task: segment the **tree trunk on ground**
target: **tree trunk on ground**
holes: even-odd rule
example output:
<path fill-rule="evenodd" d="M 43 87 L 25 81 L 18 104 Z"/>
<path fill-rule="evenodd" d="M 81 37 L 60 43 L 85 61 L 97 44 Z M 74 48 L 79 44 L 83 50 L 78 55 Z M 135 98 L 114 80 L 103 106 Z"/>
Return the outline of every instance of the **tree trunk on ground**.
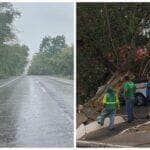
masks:
<path fill-rule="evenodd" d="M 123 73 L 116 72 L 108 81 L 107 83 L 99 88 L 98 89 L 98 90 L 93 98 L 91 98 L 88 102 L 84 104 L 82 109 L 81 111 L 83 116 L 83 112 L 84 114 L 87 118 L 88 118 L 86 122 L 87 123 L 91 122 L 92 121 L 96 120 L 97 117 L 99 113 L 98 110 L 98 105 L 101 101 L 108 88 L 109 87 L 111 86 L 115 88 L 118 93 L 119 91 L 122 87 L 123 83 L 123 78 L 127 75 L 131 76 L 133 75 L 129 72 Z M 78 113 L 78 115 L 76 115 L 79 116 L 80 113 Z M 77 117 L 77 118 L 78 121 L 78 117 Z"/>

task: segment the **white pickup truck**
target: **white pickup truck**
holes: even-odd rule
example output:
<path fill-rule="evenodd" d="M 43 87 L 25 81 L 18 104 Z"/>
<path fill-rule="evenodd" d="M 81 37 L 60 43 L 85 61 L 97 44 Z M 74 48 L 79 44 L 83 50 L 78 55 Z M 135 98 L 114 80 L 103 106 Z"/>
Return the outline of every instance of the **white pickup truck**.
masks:
<path fill-rule="evenodd" d="M 136 83 L 136 91 L 135 95 L 136 101 L 136 105 L 140 105 L 138 106 L 146 104 L 148 100 L 146 98 L 146 86 L 145 86 L 147 82 L 139 82 L 141 83 Z"/>

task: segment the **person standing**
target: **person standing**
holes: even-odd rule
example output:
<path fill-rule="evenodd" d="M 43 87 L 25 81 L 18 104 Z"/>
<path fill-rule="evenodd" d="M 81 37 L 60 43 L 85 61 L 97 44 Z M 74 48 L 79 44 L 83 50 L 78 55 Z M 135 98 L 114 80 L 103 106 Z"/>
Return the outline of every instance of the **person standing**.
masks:
<path fill-rule="evenodd" d="M 97 122 L 101 125 L 103 126 L 104 125 L 104 121 L 106 117 L 109 117 L 110 121 L 109 128 L 110 130 L 114 129 L 114 121 L 116 113 L 116 109 L 119 108 L 119 100 L 117 95 L 112 87 L 109 87 L 106 93 L 103 98 L 102 102 L 103 108 L 102 112 L 101 112 L 99 117 L 97 118 Z"/>
<path fill-rule="evenodd" d="M 128 123 L 131 123 L 134 119 L 134 108 L 135 94 L 136 87 L 134 83 L 130 80 L 129 76 L 125 76 L 125 82 L 123 86 L 125 99 L 126 111 L 128 118 Z"/>
<path fill-rule="evenodd" d="M 149 102 L 150 104 L 150 75 L 147 75 L 147 82 L 145 83 L 143 88 L 147 87 L 146 88 L 146 101 L 147 109 L 147 113 L 146 118 L 149 119 L 150 117 Z"/>
<path fill-rule="evenodd" d="M 147 83 L 145 84 L 146 88 L 146 96 L 148 97 L 146 97 L 148 102 L 149 100 L 150 102 L 150 76 L 148 74 L 147 76 Z"/>

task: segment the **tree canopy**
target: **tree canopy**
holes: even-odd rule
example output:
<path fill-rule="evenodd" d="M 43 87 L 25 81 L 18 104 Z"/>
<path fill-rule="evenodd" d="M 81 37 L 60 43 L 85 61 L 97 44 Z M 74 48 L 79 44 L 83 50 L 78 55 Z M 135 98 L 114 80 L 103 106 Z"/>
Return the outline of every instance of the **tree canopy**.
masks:
<path fill-rule="evenodd" d="M 73 46 L 68 46 L 65 42 L 65 38 L 62 34 L 62 36 L 58 36 L 51 38 L 53 37 L 47 36 L 49 37 L 44 37 L 41 44 L 40 43 L 39 53 L 33 56 L 32 62 L 30 67 L 29 68 L 29 74 L 40 75 L 54 75 L 66 77 L 73 78 Z"/>
<path fill-rule="evenodd" d="M 0 24 L 0 44 L 4 44 L 4 42 L 8 42 L 8 41 L 13 39 L 15 36 L 15 34 L 13 32 L 13 24 L 12 26 L 13 21 L 16 17 L 20 16 L 20 13 L 18 11 L 14 10 L 13 5 L 11 3 L 7 3 L 3 2 L 4 3 L 0 3 L 0 21 L 1 19 Z"/>
<path fill-rule="evenodd" d="M 12 4 L 10 3 L 6 3 L 2 2 L 1 4 L 0 2 L 0 77 L 3 77 L 7 75 L 18 75 L 22 74 L 27 63 L 28 52 L 29 50 L 27 46 L 23 45 L 21 45 L 13 41 L 16 37 L 14 33 L 13 22 L 16 17 L 20 16 L 20 13 L 14 9 Z M 8 43 L 11 42 L 12 42 L 12 44 Z"/>
<path fill-rule="evenodd" d="M 59 35 L 57 36 L 52 38 L 51 36 L 47 36 L 43 38 L 41 43 L 40 45 L 40 49 L 39 47 L 40 52 L 42 52 L 48 54 L 50 57 L 59 52 L 65 47 L 65 37 L 63 35 L 59 36 Z"/>

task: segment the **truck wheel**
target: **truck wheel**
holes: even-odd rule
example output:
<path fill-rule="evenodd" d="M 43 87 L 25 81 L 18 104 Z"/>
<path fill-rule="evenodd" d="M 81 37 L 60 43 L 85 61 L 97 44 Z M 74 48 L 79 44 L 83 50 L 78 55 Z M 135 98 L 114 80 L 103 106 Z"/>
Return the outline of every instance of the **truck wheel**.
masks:
<path fill-rule="evenodd" d="M 135 104 L 138 106 L 146 105 L 146 99 L 143 94 L 139 93 L 136 93 L 135 96 Z"/>

